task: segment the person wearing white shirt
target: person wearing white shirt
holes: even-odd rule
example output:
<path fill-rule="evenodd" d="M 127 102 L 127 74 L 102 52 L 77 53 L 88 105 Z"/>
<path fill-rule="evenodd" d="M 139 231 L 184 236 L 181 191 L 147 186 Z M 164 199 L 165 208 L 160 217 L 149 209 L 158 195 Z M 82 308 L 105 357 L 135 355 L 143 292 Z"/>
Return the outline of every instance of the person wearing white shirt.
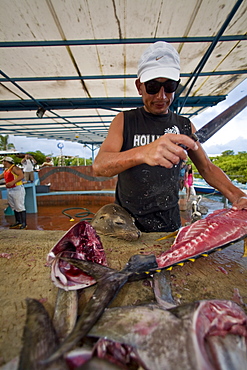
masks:
<path fill-rule="evenodd" d="M 33 182 L 34 180 L 34 166 L 37 162 L 33 157 L 33 156 L 29 154 L 25 154 L 25 156 L 22 160 L 21 163 L 23 167 L 24 177 L 24 179 L 27 183 L 28 181 Z"/>

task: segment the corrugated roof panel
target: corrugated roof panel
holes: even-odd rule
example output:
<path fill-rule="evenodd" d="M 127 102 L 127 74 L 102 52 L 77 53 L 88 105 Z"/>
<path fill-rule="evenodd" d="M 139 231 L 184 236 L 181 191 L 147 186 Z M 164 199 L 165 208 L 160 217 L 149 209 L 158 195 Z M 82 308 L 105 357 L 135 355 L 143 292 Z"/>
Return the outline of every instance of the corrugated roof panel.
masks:
<path fill-rule="evenodd" d="M 27 135 L 62 136 L 74 140 L 75 131 L 81 131 L 81 137 L 88 141 L 102 141 L 106 134 L 110 122 L 116 113 L 134 104 L 134 99 L 139 97 L 135 87 L 135 77 L 128 78 L 128 75 L 136 76 L 138 59 L 146 47 L 157 38 L 168 39 L 179 52 L 181 59 L 181 84 L 185 85 L 205 55 L 213 40 L 205 42 L 205 37 L 217 35 L 235 5 L 241 2 L 236 0 L 179 0 L 171 2 L 167 0 L 107 0 L 103 1 L 93 0 L 40 1 L 36 0 L 2 0 L 0 18 L 0 40 L 5 41 L 29 41 L 29 47 L 1 47 L 1 71 L 10 78 L 21 77 L 29 77 L 34 81 L 17 81 L 17 85 L 4 81 L 0 82 L 0 118 L 4 119 L 0 133 L 11 133 L 22 134 L 25 129 Z M 198 97 L 193 104 L 183 108 L 182 114 L 193 114 L 220 100 L 245 78 L 246 62 L 246 36 L 244 40 L 218 41 L 209 58 L 202 67 L 203 76 L 198 77 L 190 91 L 189 98 Z M 247 0 L 244 0 L 223 32 L 223 36 L 246 35 L 247 13 Z M 79 40 L 97 42 L 106 41 L 103 45 L 30 46 L 32 41 L 63 41 Z M 47 109 L 43 119 L 37 120 L 36 111 L 16 111 L 24 101 L 34 98 L 34 110 L 41 101 Z M 60 99 L 61 103 L 58 109 L 49 109 L 50 99 Z M 9 112 L 4 111 L 4 101 L 12 101 L 16 109 Z M 212 72 L 229 72 L 239 70 L 239 74 L 235 73 L 212 76 L 206 75 Z M 120 44 L 126 38 L 137 38 L 134 44 Z M 41 77 L 62 78 L 64 80 L 40 81 Z M 179 98 L 181 105 L 190 85 L 189 84 Z M 91 76 L 92 79 L 74 80 L 65 78 Z M 97 99 L 101 102 L 95 109 L 89 108 L 92 101 L 97 105 Z M 197 42 L 188 42 L 190 37 L 198 37 Z M 115 78 L 93 79 L 95 77 L 115 76 Z M 119 98 L 119 106 L 114 106 L 115 98 Z M 81 106 L 75 98 L 84 99 Z M 123 104 L 123 98 L 129 99 L 129 103 Z M 87 97 L 89 105 L 85 106 Z M 16 121 L 12 118 L 23 118 Z M 173 41 L 168 38 L 177 37 Z M 103 104 L 101 98 L 106 98 Z M 69 104 L 64 104 L 65 99 Z"/>

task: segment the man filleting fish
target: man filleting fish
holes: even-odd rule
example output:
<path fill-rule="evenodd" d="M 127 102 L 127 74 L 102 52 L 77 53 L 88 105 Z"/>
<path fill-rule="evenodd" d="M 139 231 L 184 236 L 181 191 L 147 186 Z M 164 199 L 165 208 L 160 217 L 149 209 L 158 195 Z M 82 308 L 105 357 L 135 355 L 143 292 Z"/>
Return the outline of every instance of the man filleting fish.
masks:
<path fill-rule="evenodd" d="M 190 136 L 197 131 L 190 120 L 174 113 L 169 109 L 174 99 L 174 95 L 180 81 L 180 65 L 179 54 L 173 46 L 165 42 L 156 42 L 146 49 L 139 60 L 136 87 L 143 100 L 143 107 L 119 113 L 112 122 L 107 137 L 103 143 L 93 165 L 95 176 L 119 176 L 116 191 L 116 203 L 123 207 L 134 217 L 136 225 L 141 232 L 170 232 L 179 229 L 181 224 L 178 202 L 179 198 L 179 175 L 181 163 L 189 157 L 208 184 L 217 189 L 231 202 L 234 210 L 247 209 L 247 199 L 246 194 L 232 183 L 224 172 L 210 161 L 200 143 L 194 141 Z"/>

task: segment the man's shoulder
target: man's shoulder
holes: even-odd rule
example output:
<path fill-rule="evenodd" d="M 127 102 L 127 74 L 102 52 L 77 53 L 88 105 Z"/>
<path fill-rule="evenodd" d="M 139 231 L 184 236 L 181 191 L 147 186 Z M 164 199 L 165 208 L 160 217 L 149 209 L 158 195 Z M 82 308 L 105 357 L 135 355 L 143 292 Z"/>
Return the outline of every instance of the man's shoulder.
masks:
<path fill-rule="evenodd" d="M 130 109 L 123 112 L 125 116 L 126 115 L 135 115 L 139 114 L 142 110 L 142 108 L 132 108 L 134 109 Z"/>
<path fill-rule="evenodd" d="M 188 118 L 177 114 L 173 112 L 172 111 L 171 119 L 173 123 L 182 128 L 187 132 L 187 130 L 190 135 L 191 131 L 191 122 Z"/>
<path fill-rule="evenodd" d="M 186 121 L 187 123 L 191 123 L 191 122 L 188 118 L 178 114 L 174 112 L 171 112 L 171 114 L 173 118 L 178 120 L 181 121 Z"/>

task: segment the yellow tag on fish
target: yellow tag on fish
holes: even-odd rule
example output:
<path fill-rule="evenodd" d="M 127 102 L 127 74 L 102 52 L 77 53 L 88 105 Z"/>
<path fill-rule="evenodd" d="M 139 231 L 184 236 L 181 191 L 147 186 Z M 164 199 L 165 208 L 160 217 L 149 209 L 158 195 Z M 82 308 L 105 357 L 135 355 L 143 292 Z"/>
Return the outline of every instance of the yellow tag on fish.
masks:
<path fill-rule="evenodd" d="M 170 233 L 167 235 L 161 238 L 156 240 L 157 241 L 168 239 L 172 237 L 175 237 L 177 235 L 178 231 L 177 229 L 177 231 Z"/>
<path fill-rule="evenodd" d="M 243 257 L 247 257 L 247 238 L 245 238 L 244 241 L 244 250 Z"/>

